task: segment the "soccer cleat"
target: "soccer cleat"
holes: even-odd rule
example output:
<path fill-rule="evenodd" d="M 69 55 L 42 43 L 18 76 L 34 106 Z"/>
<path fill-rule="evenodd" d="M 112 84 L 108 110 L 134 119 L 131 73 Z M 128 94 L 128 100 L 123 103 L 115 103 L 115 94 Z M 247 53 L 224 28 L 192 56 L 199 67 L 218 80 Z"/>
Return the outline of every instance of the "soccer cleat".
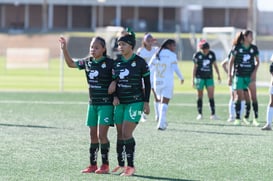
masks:
<path fill-rule="evenodd" d="M 212 120 L 219 120 L 219 118 L 215 115 L 211 115 L 210 118 Z"/>
<path fill-rule="evenodd" d="M 147 120 L 147 115 L 144 113 L 142 113 L 140 121 L 142 122 L 146 122 Z"/>
<path fill-rule="evenodd" d="M 249 123 L 248 118 L 243 118 L 243 121 L 245 125 L 250 125 L 250 121 Z"/>
<path fill-rule="evenodd" d="M 135 172 L 135 168 L 133 167 L 127 166 L 124 171 L 120 176 L 132 176 Z"/>
<path fill-rule="evenodd" d="M 234 123 L 233 124 L 237 126 L 240 126 L 241 124 L 241 120 L 239 119 L 235 119 Z"/>
<path fill-rule="evenodd" d="M 198 114 L 198 117 L 197 115 L 196 120 L 202 120 L 203 118 L 202 114 Z"/>
<path fill-rule="evenodd" d="M 120 174 L 124 172 L 124 167 L 123 166 L 119 166 L 119 165 L 115 167 L 111 172 L 111 173 L 116 174 Z"/>
<path fill-rule="evenodd" d="M 81 173 L 93 173 L 98 169 L 97 166 L 98 165 L 89 165 L 88 167 L 83 170 L 81 170 Z"/>
<path fill-rule="evenodd" d="M 262 128 L 260 129 L 263 130 L 268 130 L 268 131 L 272 130 L 271 125 L 267 124 Z"/>
<path fill-rule="evenodd" d="M 254 117 L 252 125 L 253 124 L 255 126 L 259 126 L 261 124 L 259 124 L 257 119 L 255 118 Z"/>
<path fill-rule="evenodd" d="M 227 121 L 228 122 L 234 122 L 235 120 L 235 118 L 231 116 L 230 116 Z"/>
<path fill-rule="evenodd" d="M 105 174 L 109 173 L 109 165 L 105 164 L 102 164 L 100 168 L 99 168 L 94 172 L 97 174 Z"/>
<path fill-rule="evenodd" d="M 164 128 L 159 127 L 158 130 L 163 131 L 167 129 L 167 127 L 162 127 Z"/>

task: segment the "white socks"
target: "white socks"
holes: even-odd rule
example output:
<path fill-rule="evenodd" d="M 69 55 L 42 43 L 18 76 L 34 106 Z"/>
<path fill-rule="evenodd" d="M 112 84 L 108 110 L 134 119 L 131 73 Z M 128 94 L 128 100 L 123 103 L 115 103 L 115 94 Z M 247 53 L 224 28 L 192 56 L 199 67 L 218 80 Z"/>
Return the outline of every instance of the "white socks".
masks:
<path fill-rule="evenodd" d="M 232 98 L 229 100 L 229 114 L 230 118 L 235 118 L 235 104 Z"/>
<path fill-rule="evenodd" d="M 166 129 L 167 125 L 166 115 L 167 113 L 168 105 L 163 103 L 161 105 L 160 103 L 159 110 L 159 119 L 157 127 L 158 128 Z"/>
<path fill-rule="evenodd" d="M 229 114 L 231 119 L 231 117 L 234 118 L 236 117 L 235 110 L 235 104 L 233 100 L 231 98 L 229 101 Z M 242 100 L 241 103 L 240 117 L 242 118 L 245 110 L 245 100 Z"/>
<path fill-rule="evenodd" d="M 160 102 L 154 102 L 154 108 L 155 116 L 155 120 L 158 121 L 159 119 L 159 110 Z"/>
<path fill-rule="evenodd" d="M 245 105 L 246 101 L 244 99 L 243 101 L 242 99 L 241 104 L 240 117 L 243 118 L 243 116 L 245 109 Z"/>
<path fill-rule="evenodd" d="M 273 107 L 268 106 L 267 109 L 267 114 L 266 118 L 267 124 L 271 126 L 272 125 L 273 111 Z"/>

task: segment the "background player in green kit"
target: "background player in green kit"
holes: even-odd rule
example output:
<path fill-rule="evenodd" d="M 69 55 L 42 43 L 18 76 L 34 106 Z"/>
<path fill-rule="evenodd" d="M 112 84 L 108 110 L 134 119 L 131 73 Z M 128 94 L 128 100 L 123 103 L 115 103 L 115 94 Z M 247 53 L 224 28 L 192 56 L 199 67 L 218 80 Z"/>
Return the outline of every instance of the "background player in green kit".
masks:
<path fill-rule="evenodd" d="M 240 113 L 241 109 L 241 102 L 244 96 L 244 89 L 248 89 L 250 92 L 255 119 L 254 117 L 253 121 L 253 125 L 257 126 L 259 125 L 258 120 L 258 105 L 256 93 L 256 75 L 259 64 L 259 54 L 258 47 L 252 44 L 253 38 L 253 34 L 251 30 L 246 30 L 241 32 L 237 39 L 237 46 L 234 46 L 232 50 L 232 55 L 230 59 L 229 65 L 228 78 L 229 85 L 232 85 L 232 88 L 236 91 L 237 97 L 235 103 L 236 119 L 234 123 L 236 125 L 240 125 L 241 123 Z M 234 75 L 232 77 L 232 71 L 234 71 Z M 244 120 L 244 122 L 248 122 L 248 120 Z M 250 108 L 250 106 L 246 106 Z"/>
<path fill-rule="evenodd" d="M 141 117 L 142 112 L 149 114 L 150 110 L 149 105 L 149 100 L 151 87 L 150 80 L 150 72 L 147 64 L 144 59 L 134 53 L 133 50 L 135 46 L 135 34 L 129 31 L 127 35 L 119 36 L 118 43 L 118 48 L 122 55 L 121 57 L 115 60 L 114 72 L 113 76 L 115 80 L 111 85 L 109 89 L 110 93 L 116 89 L 114 100 L 115 107 L 114 114 L 114 121 L 117 126 L 118 130 L 118 135 L 122 135 L 123 145 L 118 139 L 118 145 L 117 149 L 118 161 L 119 165 L 111 172 L 118 172 L 122 169 L 124 169 L 120 176 L 129 176 L 133 175 L 135 171 L 134 162 L 135 145 L 136 143 L 134 138 L 133 133 Z M 127 166 L 125 167 L 125 162 L 122 158 L 123 153 L 125 153 L 127 160 Z M 142 79 L 144 80 L 144 90 L 143 92 Z"/>
<path fill-rule="evenodd" d="M 203 117 L 202 113 L 203 101 L 203 92 L 204 86 L 207 90 L 208 95 L 210 108 L 211 112 L 210 119 L 215 120 L 219 119 L 218 118 L 215 114 L 214 90 L 213 70 L 213 66 L 214 67 L 218 77 L 218 81 L 221 81 L 221 79 L 216 61 L 215 53 L 212 51 L 210 49 L 209 43 L 205 40 L 201 40 L 199 43 L 199 48 L 200 50 L 196 52 L 193 56 L 194 67 L 193 70 L 193 77 L 192 81 L 193 87 L 197 89 L 197 102 L 198 116 L 195 118 L 200 121 Z"/>
<path fill-rule="evenodd" d="M 108 129 L 110 125 L 113 125 L 113 96 L 108 93 L 108 88 L 112 80 L 112 76 L 113 60 L 106 56 L 106 47 L 105 40 L 100 37 L 95 37 L 91 40 L 90 47 L 90 56 L 82 59 L 73 60 L 70 56 L 66 47 L 66 40 L 62 37 L 58 40 L 60 41 L 64 56 L 68 67 L 73 68 L 77 68 L 81 70 L 85 70 L 87 81 L 89 85 L 89 102 L 87 115 L 86 120 L 86 125 L 89 126 L 90 134 L 90 138 L 91 142 L 89 151 L 90 153 L 90 165 L 86 169 L 82 170 L 82 173 L 89 173 L 94 172 L 98 174 L 108 173 L 109 169 L 108 152 L 109 152 L 110 144 L 107 135 Z M 97 154 L 100 146 L 101 150 L 102 164 L 100 168 L 97 167 Z"/>

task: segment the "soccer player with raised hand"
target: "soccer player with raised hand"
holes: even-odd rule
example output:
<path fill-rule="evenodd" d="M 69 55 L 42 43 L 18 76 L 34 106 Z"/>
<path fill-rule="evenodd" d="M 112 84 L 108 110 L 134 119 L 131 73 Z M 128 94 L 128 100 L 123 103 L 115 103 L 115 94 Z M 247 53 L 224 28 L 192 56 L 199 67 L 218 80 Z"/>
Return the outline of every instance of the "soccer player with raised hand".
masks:
<path fill-rule="evenodd" d="M 86 120 L 86 124 L 89 128 L 90 138 L 90 146 L 89 150 L 90 156 L 90 165 L 81 172 L 84 173 L 90 173 L 94 172 L 98 174 L 104 174 L 109 172 L 109 163 L 108 154 L 110 147 L 110 143 L 108 139 L 107 134 L 109 127 L 113 125 L 113 96 L 110 94 L 108 94 L 108 88 L 112 80 L 112 76 L 113 60 L 107 57 L 106 52 L 106 44 L 104 39 L 100 37 L 95 37 L 91 40 L 90 47 L 90 54 L 86 58 L 78 59 L 73 60 L 70 56 L 66 45 L 67 43 L 65 37 L 60 37 L 59 41 L 63 52 L 66 64 L 71 68 L 77 68 L 85 71 L 86 76 L 89 87 L 89 102 Z M 102 164 L 98 169 L 97 164 L 97 157 L 99 149 L 101 152 Z"/>

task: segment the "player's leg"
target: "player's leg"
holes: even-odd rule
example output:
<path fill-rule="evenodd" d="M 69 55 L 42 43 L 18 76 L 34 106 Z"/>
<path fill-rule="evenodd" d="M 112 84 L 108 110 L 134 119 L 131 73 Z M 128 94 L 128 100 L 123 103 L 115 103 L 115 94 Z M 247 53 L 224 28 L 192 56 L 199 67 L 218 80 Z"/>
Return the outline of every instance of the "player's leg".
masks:
<path fill-rule="evenodd" d="M 254 113 L 253 125 L 255 126 L 259 126 L 258 117 L 258 106 L 257 95 L 256 91 L 257 93 L 256 86 L 256 81 L 252 81 L 249 85 L 248 88 L 249 86 L 250 95 L 252 103 L 252 105 Z"/>
<path fill-rule="evenodd" d="M 109 161 L 108 156 L 110 147 L 110 143 L 108 137 L 107 138 L 109 126 L 113 125 L 113 107 L 112 105 L 106 106 L 98 106 L 98 120 L 99 124 L 98 129 L 98 136 L 100 144 L 101 154 L 102 164 L 95 172 L 95 173 L 100 174 L 104 174 L 109 172 Z"/>
<path fill-rule="evenodd" d="M 230 91 L 230 98 L 228 106 L 229 113 L 229 117 L 227 121 L 229 122 L 233 122 L 235 119 L 235 107 L 234 102 L 235 98 L 236 94 L 235 96 L 235 90 L 234 92 L 231 86 L 229 87 Z"/>
<path fill-rule="evenodd" d="M 118 104 L 120 105 L 115 106 L 114 111 L 114 122 L 116 127 L 117 135 L 116 149 L 118 164 L 112 171 L 112 173 L 116 173 L 119 174 L 123 172 L 124 171 L 125 161 L 125 153 L 124 142 L 122 136 L 122 128 L 124 109 L 124 105 Z"/>
<path fill-rule="evenodd" d="M 269 103 L 267 108 L 266 123 L 262 129 L 263 130 L 271 130 L 272 128 L 273 111 L 273 86 L 271 86 L 270 89 L 270 94 Z"/>
<path fill-rule="evenodd" d="M 204 79 L 197 78 L 196 77 L 194 81 L 195 87 L 197 90 L 197 108 L 198 114 L 196 118 L 197 120 L 201 120 L 203 117 L 202 113 L 203 103 L 203 97 L 204 83 Z"/>
<path fill-rule="evenodd" d="M 243 100 L 241 102 L 241 117 L 243 117 L 243 122 L 247 125 L 249 125 L 250 124 L 249 119 L 250 112 L 251 108 L 251 102 L 249 94 L 249 90 L 248 89 L 244 89 L 243 92 Z M 242 116 L 244 111 L 245 109 L 245 113 L 244 117 Z"/>
<path fill-rule="evenodd" d="M 214 83 L 213 79 L 207 79 L 205 83 L 206 89 L 207 89 L 207 93 L 209 101 L 210 108 L 211 112 L 210 119 L 212 120 L 216 120 L 220 119 L 216 116 L 215 111 L 215 107 L 214 92 Z"/>
<path fill-rule="evenodd" d="M 159 131 L 160 130 L 164 130 L 166 129 L 168 124 L 167 123 L 167 114 L 168 106 L 169 102 L 172 97 L 173 93 L 173 87 L 172 85 L 170 86 L 166 86 L 166 87 L 162 89 L 161 100 L 160 99 L 161 106 L 159 110 L 160 114 L 160 115 L 157 127 Z"/>
<path fill-rule="evenodd" d="M 122 135 L 124 142 L 125 149 L 127 162 L 127 165 L 124 171 L 121 175 L 122 176 L 130 176 L 134 174 L 135 170 L 134 162 L 135 148 L 136 143 L 134 137 L 133 138 L 133 133 L 139 121 L 141 116 L 140 112 L 142 112 L 144 103 L 143 102 L 140 102 L 136 103 L 128 104 L 125 109 L 124 116 L 124 120 L 122 126 Z"/>
<path fill-rule="evenodd" d="M 99 149 L 99 141 L 97 131 L 97 115 L 96 106 L 92 105 L 89 105 L 88 108 L 86 120 L 86 124 L 89 128 L 90 141 L 89 154 L 90 165 L 88 167 L 81 171 L 83 173 L 91 173 L 96 171 L 97 169 L 97 156 Z"/>
<path fill-rule="evenodd" d="M 155 119 L 157 123 L 159 119 L 159 113 L 160 101 L 157 97 L 156 93 L 154 89 L 152 89 L 152 90 L 154 97 L 154 109 Z"/>

